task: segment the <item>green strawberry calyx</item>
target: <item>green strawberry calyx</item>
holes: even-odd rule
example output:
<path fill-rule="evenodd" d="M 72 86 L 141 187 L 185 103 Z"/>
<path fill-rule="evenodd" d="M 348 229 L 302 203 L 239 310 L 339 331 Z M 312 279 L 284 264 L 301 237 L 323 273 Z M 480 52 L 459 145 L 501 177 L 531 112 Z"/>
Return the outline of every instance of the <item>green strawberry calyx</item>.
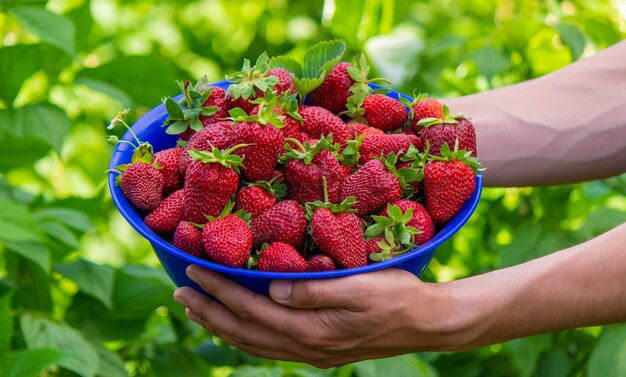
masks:
<path fill-rule="evenodd" d="M 398 154 L 390 153 L 384 157 L 374 158 L 381 161 L 385 166 L 388 171 L 396 176 L 399 182 L 403 192 L 403 197 L 407 198 L 412 196 L 414 192 L 414 187 L 409 183 L 417 182 L 424 176 L 420 174 L 420 169 L 414 168 L 397 168 L 398 158 Z"/>
<path fill-rule="evenodd" d="M 339 159 L 338 151 L 340 148 L 339 144 L 333 143 L 332 136 L 333 135 L 323 136 L 312 146 L 310 142 L 305 142 L 304 145 L 298 140 L 293 138 L 285 138 L 285 149 L 288 151 L 279 157 L 279 162 L 284 164 L 292 160 L 299 159 L 303 161 L 307 166 L 311 164 L 315 156 L 323 150 L 326 150 L 334 154 Z M 295 145 L 295 149 L 291 144 Z"/>
<path fill-rule="evenodd" d="M 384 88 L 378 89 L 374 89 L 369 86 L 370 83 L 382 85 L 389 85 L 390 81 L 383 78 L 375 78 L 369 79 L 368 77 L 370 70 L 365 54 L 361 53 L 360 55 L 354 57 L 353 65 L 347 67 L 347 73 L 354 82 L 354 84 L 348 89 L 351 94 L 360 98 L 364 98 L 373 93 L 385 93 L 389 90 Z"/>
<path fill-rule="evenodd" d="M 249 60 L 245 58 L 241 71 L 226 75 L 226 79 L 234 84 L 230 85 L 225 94 L 232 95 L 233 99 L 239 98 L 248 99 L 256 97 L 256 89 L 265 92 L 272 89 L 279 81 L 278 77 L 271 75 L 267 76 L 270 69 L 270 60 L 266 52 L 263 52 L 257 59 L 253 67 Z"/>
<path fill-rule="evenodd" d="M 239 217 L 247 223 L 249 223 L 251 216 L 245 210 L 241 209 L 233 213 L 232 211 L 235 205 L 235 203 L 231 200 L 229 200 L 222 210 L 220 214 L 216 217 L 208 215 L 205 215 L 205 218 L 209 221 L 207 222 L 212 222 L 218 219 L 224 218 L 228 216 L 233 215 Z"/>
<path fill-rule="evenodd" d="M 353 166 L 357 164 L 360 158 L 360 153 L 359 151 L 364 139 L 364 135 L 356 135 L 355 139 L 347 141 L 347 145 L 344 149 L 341 154 L 341 158 L 340 162 L 347 166 Z"/>
<path fill-rule="evenodd" d="M 205 74 L 193 86 L 189 80 L 184 82 L 177 81 L 183 95 L 181 99 L 177 101 L 170 97 L 164 97 L 162 101 L 169 115 L 163 123 L 163 127 L 167 127 L 166 133 L 174 135 L 182 133 L 189 129 L 199 132 L 204 127 L 199 117 L 213 115 L 218 111 L 218 106 L 203 106 L 215 88 L 208 86 L 208 80 Z"/>
<path fill-rule="evenodd" d="M 278 198 L 284 198 L 287 194 L 287 186 L 284 184 L 277 181 L 282 177 L 282 174 L 278 174 L 269 181 L 264 181 L 250 182 L 245 184 L 249 187 L 258 186 L 260 187 L 272 195 Z"/>
<path fill-rule="evenodd" d="M 242 166 L 243 168 L 243 157 L 232 153 L 236 150 L 251 145 L 249 144 L 238 144 L 225 151 L 221 151 L 219 148 L 213 147 L 212 151 L 201 151 L 193 149 L 188 151 L 189 154 L 192 160 L 197 160 L 203 163 L 218 163 L 227 168 L 232 169 L 239 173 Z"/>
<path fill-rule="evenodd" d="M 234 108 L 229 111 L 230 117 L 228 119 L 236 123 L 245 122 L 255 122 L 264 126 L 271 125 L 279 129 L 284 128 L 285 115 L 281 115 L 283 109 L 279 101 L 279 97 L 275 96 L 269 89 L 265 94 L 267 97 L 261 97 L 250 102 L 258 104 L 258 111 L 256 115 L 248 115 L 242 108 Z M 297 116 L 302 119 L 298 114 Z"/>
<path fill-rule="evenodd" d="M 305 203 L 305 207 L 306 217 L 310 220 L 317 209 L 325 208 L 329 210 L 333 213 L 354 213 L 357 211 L 351 208 L 356 202 L 356 198 L 352 196 L 348 197 L 340 203 L 336 204 L 330 203 L 328 198 L 327 179 L 324 175 L 322 178 L 323 196 L 324 200 Z"/>
<path fill-rule="evenodd" d="M 459 139 L 457 138 L 455 142 L 454 149 L 450 150 L 448 143 L 445 143 L 441 146 L 440 151 L 441 156 L 433 155 L 428 156 L 429 161 L 439 161 L 448 162 L 457 160 L 469 166 L 476 173 L 483 172 L 485 169 L 480 163 L 477 158 L 472 156 L 472 151 L 463 150 L 459 150 Z M 429 146 L 428 142 L 426 146 Z"/>
<path fill-rule="evenodd" d="M 403 213 L 399 207 L 392 204 L 387 204 L 387 216 L 371 215 L 374 223 L 367 228 L 364 234 L 366 238 L 371 239 L 381 236 L 385 239 L 377 244 L 381 248 L 380 252 L 370 254 L 370 259 L 374 261 L 380 261 L 390 259 L 397 255 L 407 252 L 415 247 L 415 236 L 423 232 L 415 227 L 406 225 L 413 219 L 413 209 L 409 208 Z"/>
<path fill-rule="evenodd" d="M 465 118 L 464 114 L 450 114 L 449 108 L 445 105 L 443 105 L 443 115 L 444 115 L 443 119 L 431 117 L 423 118 L 418 121 L 417 125 L 421 127 L 428 127 L 441 124 L 453 125 L 458 123 L 458 119 Z"/>

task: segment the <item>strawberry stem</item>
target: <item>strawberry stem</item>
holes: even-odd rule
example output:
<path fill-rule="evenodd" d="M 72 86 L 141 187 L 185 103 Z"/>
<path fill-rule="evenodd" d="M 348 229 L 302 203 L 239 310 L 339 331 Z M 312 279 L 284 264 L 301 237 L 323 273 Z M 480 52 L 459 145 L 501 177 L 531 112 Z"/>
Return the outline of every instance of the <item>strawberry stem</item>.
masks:
<path fill-rule="evenodd" d="M 324 203 L 329 203 L 329 198 L 328 194 L 327 181 L 326 176 L 323 176 L 322 179 L 322 183 L 323 193 Z"/>
<path fill-rule="evenodd" d="M 290 142 L 296 145 L 298 148 L 302 153 L 306 153 L 307 151 L 303 144 L 298 140 L 294 138 L 285 138 L 285 143 Z"/>

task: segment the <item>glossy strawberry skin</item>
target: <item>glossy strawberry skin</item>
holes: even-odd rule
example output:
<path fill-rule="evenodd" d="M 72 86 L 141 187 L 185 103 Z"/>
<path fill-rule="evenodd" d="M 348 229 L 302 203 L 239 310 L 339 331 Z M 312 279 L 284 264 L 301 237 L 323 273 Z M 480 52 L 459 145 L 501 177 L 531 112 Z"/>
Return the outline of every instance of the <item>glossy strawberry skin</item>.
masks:
<path fill-rule="evenodd" d="M 447 123 L 429 126 L 424 128 L 421 133 L 424 144 L 427 140 L 430 144 L 430 153 L 433 155 L 440 155 L 440 147 L 446 142 L 452 150 L 457 139 L 459 140 L 459 150 L 465 150 L 472 151 L 472 156 L 477 157 L 476 146 L 476 135 L 474 125 L 466 118 L 457 119 L 457 123 Z"/>
<path fill-rule="evenodd" d="M 362 123 L 356 122 L 349 122 L 351 123 L 347 123 L 347 127 L 351 129 L 353 132 L 355 137 L 359 135 L 365 136 L 374 135 L 382 135 L 385 133 L 381 130 L 373 127 L 370 127 Z"/>
<path fill-rule="evenodd" d="M 369 257 L 372 253 L 377 253 L 382 251 L 379 245 L 377 244 L 381 241 L 385 241 L 384 238 L 380 237 L 375 237 L 375 238 L 365 241 L 366 245 L 366 254 L 368 255 L 368 262 L 372 262 L 370 258 Z"/>
<path fill-rule="evenodd" d="M 205 215 L 216 217 L 220 214 L 222 210 L 233 194 L 235 194 L 239 186 L 239 176 L 233 169 L 227 168 L 217 163 L 203 163 L 199 161 L 192 161 L 186 173 L 185 178 L 184 219 L 188 221 L 201 224 L 207 222 Z"/>
<path fill-rule="evenodd" d="M 391 131 L 402 127 L 406 122 L 408 115 L 406 108 L 397 100 L 381 94 L 373 94 L 365 98 L 362 106 L 365 110 L 365 114 L 363 116 L 366 121 L 368 126 L 380 129 L 384 131 Z"/>
<path fill-rule="evenodd" d="M 202 232 L 202 241 L 205 253 L 212 260 L 218 263 L 231 267 L 242 267 L 249 256 L 252 249 L 252 233 L 247 223 L 240 218 L 234 215 L 228 215 L 228 216 L 206 223 Z"/>
<path fill-rule="evenodd" d="M 376 213 L 383 209 L 387 203 L 394 202 L 401 199 L 402 195 L 402 190 L 398 179 L 394 174 L 389 172 L 381 161 L 377 160 L 371 160 L 367 162 L 353 174 L 346 178 L 342 184 L 340 195 L 341 202 L 350 196 L 356 197 L 357 202 L 351 207 L 357 211 L 357 215 L 363 216 Z"/>
<path fill-rule="evenodd" d="M 345 268 L 354 268 L 363 266 L 367 264 L 367 256 L 361 221 L 355 214 L 347 213 L 341 213 L 335 214 L 326 208 L 321 208 L 314 211 L 311 221 L 311 232 L 312 238 L 316 246 L 326 255 L 330 257 L 341 266 Z"/>
<path fill-rule="evenodd" d="M 206 255 L 203 250 L 202 241 L 202 235 L 201 230 L 196 227 L 188 221 L 181 221 L 174 232 L 173 241 L 173 245 L 177 248 L 191 255 L 199 258 L 206 259 Z"/>
<path fill-rule="evenodd" d="M 326 177 L 327 183 L 329 203 L 338 203 L 340 188 L 343 181 L 350 173 L 350 168 L 339 162 L 333 153 L 326 150 L 321 150 L 313 159 L 311 164 L 307 165 L 300 159 L 291 160 L 285 166 L 283 172 L 288 189 L 291 198 L 301 203 L 311 202 L 324 199 L 323 193 L 322 178 Z"/>
<path fill-rule="evenodd" d="M 233 130 L 231 121 L 222 121 L 205 126 L 205 127 L 200 131 L 193 135 L 182 152 L 179 157 L 178 164 L 179 171 L 184 175 L 191 159 L 187 151 L 191 150 L 206 151 L 211 151 L 215 147 L 221 150 L 227 149 L 233 146 Z"/>
<path fill-rule="evenodd" d="M 412 128 L 415 132 L 419 134 L 424 128 L 416 124 L 422 119 L 425 118 L 433 118 L 444 119 L 443 106 L 440 102 L 435 99 L 431 98 L 427 98 L 423 100 L 415 103 L 412 105 L 413 111 L 413 117 L 411 120 L 411 124 Z"/>
<path fill-rule="evenodd" d="M 265 243 L 282 242 L 290 245 L 299 250 L 303 243 L 308 223 L 303 209 L 295 200 L 286 200 L 273 205 L 251 220 L 251 226 L 254 236 L 254 244 L 259 246 Z"/>
<path fill-rule="evenodd" d="M 257 266 L 258 271 L 290 272 L 304 272 L 307 267 L 307 263 L 303 257 L 290 245 L 280 242 L 274 242 L 261 252 Z"/>
<path fill-rule="evenodd" d="M 355 83 L 347 72 L 347 68 L 353 64 L 342 62 L 332 69 L 325 78 L 321 85 L 309 94 L 310 103 L 314 106 L 322 107 L 337 115 L 340 112 L 346 110 L 347 99 L 350 95 L 349 89 Z"/>
<path fill-rule="evenodd" d="M 235 210 L 239 210 L 242 209 L 248 213 L 254 218 L 262 212 L 276 203 L 276 197 L 260 186 L 245 186 L 240 189 L 236 196 L 235 205 Z"/>
<path fill-rule="evenodd" d="M 426 206 L 433 220 L 437 223 L 443 223 L 448 221 L 460 211 L 464 203 L 470 198 L 474 191 L 475 187 L 475 179 L 473 170 L 467 165 L 460 161 L 455 160 L 450 162 L 440 161 L 432 161 L 427 164 L 424 169 L 424 182 L 426 202 Z"/>
<path fill-rule="evenodd" d="M 392 204 L 398 207 L 405 213 L 409 208 L 413 210 L 413 217 L 406 225 L 415 227 L 421 231 L 422 233 L 415 236 L 415 245 L 421 245 L 429 241 L 434 236 L 435 227 L 432 219 L 424 206 L 416 202 L 408 200 L 400 200 L 393 203 Z M 384 208 L 379 215 L 383 216 L 387 216 L 387 208 Z"/>
<path fill-rule="evenodd" d="M 164 186 L 164 193 L 170 193 L 182 187 L 182 176 L 180 173 L 178 166 L 178 162 L 183 149 L 179 147 L 171 148 L 157 152 L 154 156 L 152 162 L 161 166 L 160 172 L 163 176 Z"/>
<path fill-rule="evenodd" d="M 371 135 L 364 137 L 363 141 L 359 149 L 360 156 L 359 163 L 363 164 L 374 158 L 387 156 L 391 152 L 398 154 L 401 152 L 406 152 L 411 144 L 419 150 L 421 147 L 421 141 L 419 137 L 414 135 L 400 134 L 384 134 L 382 135 Z"/>
<path fill-rule="evenodd" d="M 341 148 L 343 148 L 347 145 L 347 141 L 353 139 L 353 133 L 340 118 L 329 111 L 321 107 L 311 106 L 300 106 L 298 113 L 299 112 L 304 121 L 301 127 L 301 131 L 304 132 L 314 138 L 318 139 L 322 136 L 328 136 L 332 133 L 333 141 L 340 144 Z"/>
<path fill-rule="evenodd" d="M 142 163 L 133 163 L 122 175 L 120 185 L 124 196 L 134 205 L 140 209 L 147 211 L 155 210 L 163 199 L 163 191 L 164 183 L 162 174 L 155 166 Z"/>
<path fill-rule="evenodd" d="M 270 125 L 264 125 L 254 122 L 240 122 L 235 125 L 234 130 L 234 134 L 235 144 L 250 144 L 247 146 L 239 149 L 233 153 L 244 157 L 243 164 L 242 173 L 246 180 L 253 182 L 260 181 L 269 181 L 273 176 L 279 157 L 284 151 L 284 135 L 280 130 Z"/>
<path fill-rule="evenodd" d="M 184 190 L 179 190 L 174 192 L 164 199 L 157 208 L 145 217 L 144 222 L 148 227 L 155 232 L 162 234 L 169 234 L 173 233 L 183 217 L 183 208 Z"/>
<path fill-rule="evenodd" d="M 334 261 L 329 257 L 325 255 L 315 255 L 311 257 L 307 260 L 307 264 L 306 271 L 309 272 L 315 272 L 332 271 L 337 270 Z"/>
<path fill-rule="evenodd" d="M 296 93 L 295 82 L 294 84 L 293 78 L 289 72 L 286 69 L 278 67 L 273 69 L 268 72 L 268 76 L 273 76 L 278 77 L 279 81 L 273 88 L 276 92 L 278 94 L 289 91 L 292 93 Z"/>

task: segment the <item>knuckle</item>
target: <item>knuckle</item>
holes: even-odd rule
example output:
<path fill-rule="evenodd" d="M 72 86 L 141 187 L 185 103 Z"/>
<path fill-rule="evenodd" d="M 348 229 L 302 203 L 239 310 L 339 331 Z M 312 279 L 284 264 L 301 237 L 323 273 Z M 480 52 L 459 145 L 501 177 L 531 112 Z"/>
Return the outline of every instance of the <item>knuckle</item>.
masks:
<path fill-rule="evenodd" d="M 319 303 L 323 293 L 322 292 L 321 286 L 319 283 L 312 281 L 308 281 L 301 284 L 301 288 L 299 291 L 299 297 L 298 297 L 300 301 L 309 305 L 313 306 L 318 303 Z"/>
<path fill-rule="evenodd" d="M 248 303 L 241 303 L 236 306 L 235 311 L 235 312 L 239 318 L 245 321 L 251 321 L 255 319 L 255 312 L 253 307 Z"/>

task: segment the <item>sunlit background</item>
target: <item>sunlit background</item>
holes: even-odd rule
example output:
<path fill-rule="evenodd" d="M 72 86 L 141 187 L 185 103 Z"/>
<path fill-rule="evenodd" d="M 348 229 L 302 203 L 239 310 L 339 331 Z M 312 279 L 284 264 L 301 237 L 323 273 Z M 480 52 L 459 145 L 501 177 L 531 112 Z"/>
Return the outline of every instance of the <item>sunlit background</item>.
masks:
<path fill-rule="evenodd" d="M 172 287 L 146 241 L 136 235 L 116 211 L 103 182 L 112 149 L 104 143 L 108 120 L 124 107 L 132 107 L 131 121 L 178 90 L 174 80 L 195 79 L 206 73 L 213 82 L 239 67 L 244 56 L 253 59 L 262 52 L 297 56 L 317 41 L 340 37 L 349 44 L 348 58 L 363 50 L 378 74 L 390 78 L 394 87 L 409 94 L 416 89 L 438 97 L 461 96 L 542 76 L 626 38 L 626 1 L 449 1 L 347 0 L 325 1 L 224 1 L 0 0 L 0 274 L 0 375 L 51 376 L 340 376 L 564 376 L 626 376 L 626 326 L 592 328 L 526 338 L 465 353 L 426 353 L 360 363 L 323 371 L 302 365 L 256 359 L 223 344 L 186 319 L 181 308 L 171 300 Z M 467 226 L 439 250 L 424 278 L 431 281 L 448 281 L 523 262 L 593 237 L 626 220 L 626 176 L 586 184 L 546 188 L 486 189 L 480 206 Z"/>

